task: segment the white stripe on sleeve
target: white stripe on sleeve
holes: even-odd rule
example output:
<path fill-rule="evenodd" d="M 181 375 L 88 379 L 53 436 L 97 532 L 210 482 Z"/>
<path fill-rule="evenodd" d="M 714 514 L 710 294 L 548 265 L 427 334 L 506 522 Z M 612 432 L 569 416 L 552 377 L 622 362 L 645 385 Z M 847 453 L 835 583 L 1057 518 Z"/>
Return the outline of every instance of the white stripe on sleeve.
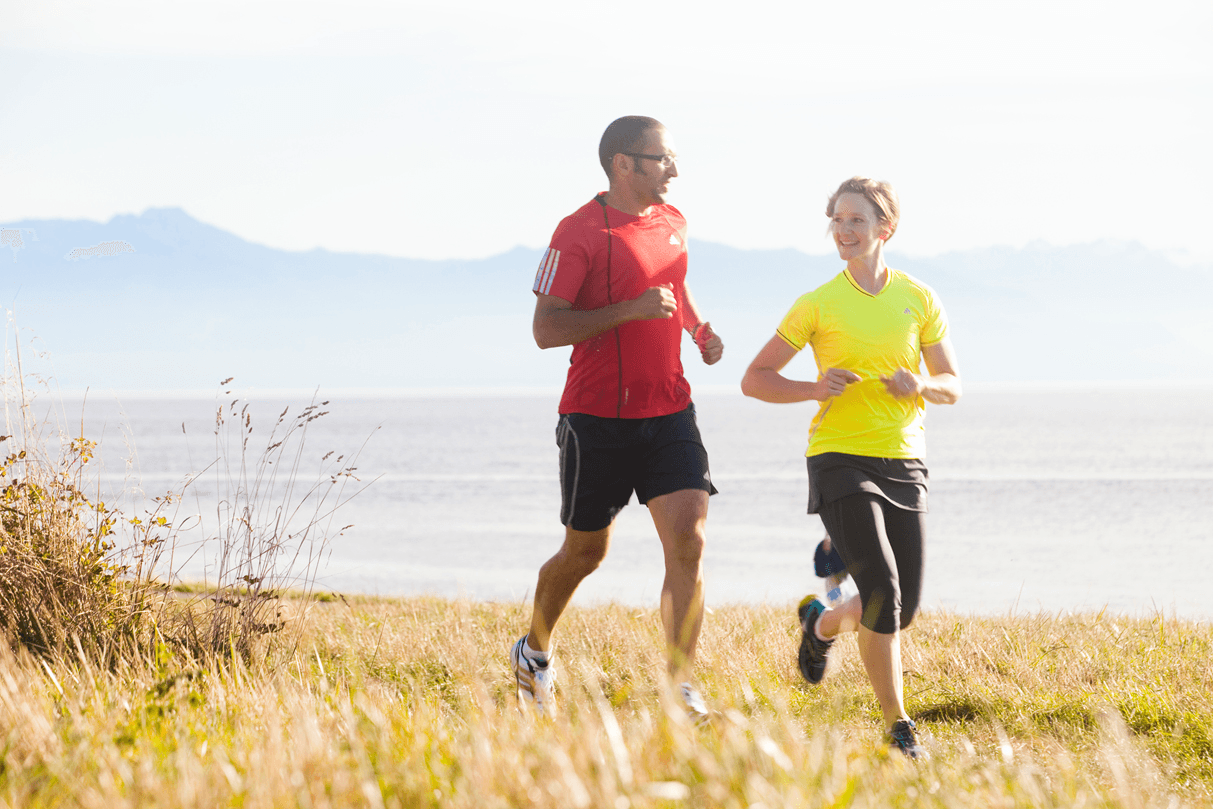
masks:
<path fill-rule="evenodd" d="M 552 250 L 553 258 L 547 280 L 545 285 L 544 294 L 549 294 L 554 281 L 561 255 L 560 251 Z"/>
<path fill-rule="evenodd" d="M 539 268 L 533 290 L 542 294 L 550 294 L 561 252 L 549 247 L 545 253 Z"/>
<path fill-rule="evenodd" d="M 544 253 L 540 263 L 532 289 L 533 292 L 541 292 L 547 263 L 551 248 L 549 247 Z"/>

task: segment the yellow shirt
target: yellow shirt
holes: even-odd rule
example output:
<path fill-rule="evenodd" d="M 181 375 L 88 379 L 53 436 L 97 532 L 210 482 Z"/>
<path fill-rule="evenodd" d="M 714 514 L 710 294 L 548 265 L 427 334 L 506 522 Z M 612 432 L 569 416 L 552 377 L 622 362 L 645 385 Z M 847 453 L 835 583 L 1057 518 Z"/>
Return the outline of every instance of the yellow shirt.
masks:
<path fill-rule="evenodd" d="M 925 457 L 924 401 L 921 397 L 897 399 L 888 394 L 879 377 L 892 374 L 902 367 L 919 372 L 921 348 L 943 341 L 948 331 L 946 315 L 933 289 L 912 277 L 890 268 L 885 287 L 875 296 L 861 288 L 846 270 L 819 288 L 800 297 L 778 327 L 777 335 L 798 351 L 811 344 L 819 374 L 834 366 L 851 371 L 862 377 L 840 395 L 822 402 L 809 430 L 808 456 L 831 452 L 886 458 L 921 458 Z"/>

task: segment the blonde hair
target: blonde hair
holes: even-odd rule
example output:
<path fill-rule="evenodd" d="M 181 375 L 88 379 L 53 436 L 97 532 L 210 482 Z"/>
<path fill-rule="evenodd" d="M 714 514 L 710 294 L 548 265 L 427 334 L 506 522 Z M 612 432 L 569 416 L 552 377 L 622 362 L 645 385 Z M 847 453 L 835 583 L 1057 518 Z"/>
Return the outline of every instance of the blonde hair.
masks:
<path fill-rule="evenodd" d="M 862 196 L 874 206 L 880 223 L 889 229 L 886 242 L 896 231 L 900 216 L 900 208 L 897 194 L 889 183 L 859 176 L 855 176 L 843 182 L 828 200 L 826 214 L 832 220 L 837 200 L 843 193 L 853 193 Z"/>

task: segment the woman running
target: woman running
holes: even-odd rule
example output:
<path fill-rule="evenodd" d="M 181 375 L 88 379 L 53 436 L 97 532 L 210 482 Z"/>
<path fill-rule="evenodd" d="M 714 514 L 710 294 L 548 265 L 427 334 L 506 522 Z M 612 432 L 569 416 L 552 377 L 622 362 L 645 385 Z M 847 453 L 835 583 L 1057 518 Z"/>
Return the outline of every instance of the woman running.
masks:
<path fill-rule="evenodd" d="M 899 631 L 908 627 L 918 609 L 922 585 L 928 476 L 924 462 L 924 403 L 953 404 L 961 397 L 961 384 L 944 311 L 933 290 L 921 282 L 886 265 L 882 250 L 899 225 L 899 202 L 890 184 L 856 176 L 842 184 L 829 200 L 826 210 L 835 244 L 847 268 L 836 277 L 798 299 L 746 372 L 741 385 L 744 394 L 772 403 L 820 401 L 808 435 L 809 512 L 819 514 L 859 593 L 833 610 L 811 595 L 798 608 L 803 632 L 798 663 L 804 678 L 815 685 L 823 679 L 830 647 L 839 633 L 858 630 L 859 653 L 883 713 L 889 745 L 916 759 L 922 751 L 904 706 Z M 811 346 L 819 372 L 816 381 L 792 380 L 780 372 L 805 346 Z M 921 355 L 927 373 L 919 373 Z"/>

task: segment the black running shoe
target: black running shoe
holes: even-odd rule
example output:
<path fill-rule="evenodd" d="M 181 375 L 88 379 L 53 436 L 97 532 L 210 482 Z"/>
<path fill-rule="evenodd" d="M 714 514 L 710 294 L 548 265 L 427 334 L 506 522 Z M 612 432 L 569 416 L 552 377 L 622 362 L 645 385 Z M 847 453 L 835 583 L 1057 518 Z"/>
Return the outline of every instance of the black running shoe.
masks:
<path fill-rule="evenodd" d="M 803 677 L 811 684 L 819 684 L 825 675 L 829 650 L 834 640 L 823 641 L 818 638 L 815 629 L 816 622 L 827 607 L 812 593 L 800 603 L 798 610 L 802 631 L 802 635 L 798 658 L 799 669 Z"/>
<path fill-rule="evenodd" d="M 912 720 L 904 719 L 896 722 L 886 736 L 890 749 L 896 749 L 911 759 L 918 759 L 925 756 L 925 750 L 917 741 L 915 732 L 916 726 Z"/>

